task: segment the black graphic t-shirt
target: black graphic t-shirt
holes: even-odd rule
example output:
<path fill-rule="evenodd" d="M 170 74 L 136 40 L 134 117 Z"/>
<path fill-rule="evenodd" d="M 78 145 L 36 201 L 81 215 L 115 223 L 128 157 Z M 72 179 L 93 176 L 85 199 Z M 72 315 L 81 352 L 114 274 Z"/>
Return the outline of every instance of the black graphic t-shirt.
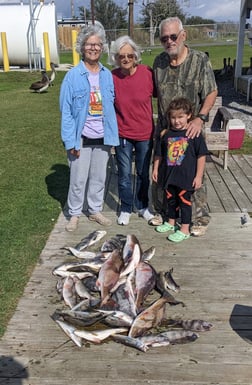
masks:
<path fill-rule="evenodd" d="M 162 159 L 159 170 L 159 182 L 165 190 L 169 184 L 171 184 L 187 190 L 193 190 L 192 185 L 193 180 L 196 174 L 198 157 L 208 154 L 208 150 L 202 134 L 200 136 L 193 139 L 186 138 L 186 130 L 178 130 L 169 129 L 167 133 L 161 138 L 157 140 L 155 154 L 162 157 Z"/>

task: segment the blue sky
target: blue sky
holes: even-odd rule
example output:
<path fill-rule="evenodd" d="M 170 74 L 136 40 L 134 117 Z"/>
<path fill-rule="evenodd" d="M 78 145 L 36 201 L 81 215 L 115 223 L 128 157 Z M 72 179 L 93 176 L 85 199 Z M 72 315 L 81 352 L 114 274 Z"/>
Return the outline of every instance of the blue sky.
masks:
<path fill-rule="evenodd" d="M 217 21 L 226 21 L 230 20 L 234 21 L 238 21 L 240 12 L 240 0 L 178 0 L 178 2 L 181 6 L 185 13 L 189 16 L 200 16 L 204 18 L 209 18 L 213 19 Z M 57 13 L 63 13 L 63 17 L 65 16 L 64 13 L 68 13 L 69 17 L 71 14 L 71 0 L 54 0 L 57 8 Z M 90 6 L 90 0 L 72 0 L 74 5 L 75 10 L 78 14 L 78 6 Z M 137 0 L 134 4 L 134 16 L 137 21 L 138 15 L 142 8 L 142 0 Z M 123 7 L 127 7 L 128 0 L 114 0 L 119 6 Z M 147 0 L 144 2 L 147 3 Z"/>
<path fill-rule="evenodd" d="M 188 16 L 200 16 L 204 18 L 213 19 L 216 21 L 238 21 L 240 13 L 240 0 L 178 0 L 178 2 L 184 11 Z M 78 7 L 83 6 L 90 7 L 90 0 L 55 0 L 56 9 L 58 18 L 67 18 L 71 17 L 71 5 L 74 4 L 74 11 L 76 16 L 78 16 Z M 142 6 L 142 0 L 135 0 L 134 5 L 134 17 L 136 21 L 141 10 Z M 119 6 L 123 7 L 127 7 L 128 0 L 114 0 Z M 19 0 L 0 0 L 0 4 L 6 4 L 19 3 Z M 29 0 L 23 0 L 24 4 L 29 4 Z M 45 4 L 50 3 L 50 0 L 45 0 Z M 34 5 L 38 0 L 33 0 Z M 146 4 L 148 0 L 145 0 Z M 149 0 L 150 2 L 155 0 Z"/>

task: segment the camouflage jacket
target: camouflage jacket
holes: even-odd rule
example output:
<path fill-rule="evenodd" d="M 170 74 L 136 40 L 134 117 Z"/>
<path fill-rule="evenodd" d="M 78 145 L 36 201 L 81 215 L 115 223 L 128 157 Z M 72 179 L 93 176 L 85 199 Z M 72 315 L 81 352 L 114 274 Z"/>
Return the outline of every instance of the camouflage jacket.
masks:
<path fill-rule="evenodd" d="M 214 73 L 208 57 L 205 53 L 188 48 L 188 54 L 185 60 L 182 64 L 175 67 L 171 66 L 169 57 L 167 53 L 163 52 L 155 58 L 153 66 L 158 100 L 158 124 L 157 131 L 167 128 L 166 111 L 171 100 L 177 97 L 184 97 L 189 99 L 193 104 L 195 115 L 199 112 L 201 103 L 204 101 L 205 97 L 213 91 L 217 89 Z"/>

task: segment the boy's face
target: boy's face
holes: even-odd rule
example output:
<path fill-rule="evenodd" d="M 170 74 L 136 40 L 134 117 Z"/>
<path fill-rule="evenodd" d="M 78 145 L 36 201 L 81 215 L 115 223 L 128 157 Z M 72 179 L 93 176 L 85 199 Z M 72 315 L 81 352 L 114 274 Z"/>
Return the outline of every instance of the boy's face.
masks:
<path fill-rule="evenodd" d="M 186 128 L 188 122 L 191 117 L 191 114 L 188 114 L 186 113 L 181 109 L 177 110 L 171 110 L 169 116 L 170 122 L 172 127 L 178 130 L 182 130 Z"/>

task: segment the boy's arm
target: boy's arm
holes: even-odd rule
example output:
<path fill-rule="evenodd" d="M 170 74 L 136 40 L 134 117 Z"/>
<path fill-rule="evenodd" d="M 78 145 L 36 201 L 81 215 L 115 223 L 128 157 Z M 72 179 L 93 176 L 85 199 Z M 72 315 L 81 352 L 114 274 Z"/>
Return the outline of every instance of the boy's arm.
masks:
<path fill-rule="evenodd" d="M 202 183 L 204 172 L 206 160 L 206 156 L 205 155 L 201 155 L 203 156 L 198 157 L 197 162 L 197 168 L 196 175 L 193 181 L 193 186 L 195 190 L 200 188 L 202 185 Z"/>
<path fill-rule="evenodd" d="M 153 181 L 156 182 L 157 182 L 158 176 L 158 169 L 160 164 L 161 158 L 160 156 L 154 156 L 153 166 L 152 177 Z"/>

